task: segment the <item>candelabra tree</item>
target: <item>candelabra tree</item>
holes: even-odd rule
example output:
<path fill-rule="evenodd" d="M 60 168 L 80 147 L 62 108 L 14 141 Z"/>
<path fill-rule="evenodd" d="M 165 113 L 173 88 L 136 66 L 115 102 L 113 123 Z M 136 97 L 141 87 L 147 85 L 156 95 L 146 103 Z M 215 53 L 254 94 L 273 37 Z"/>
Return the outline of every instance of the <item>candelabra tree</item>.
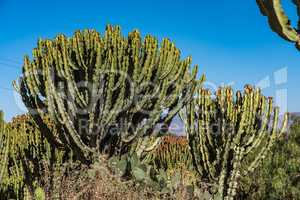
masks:
<path fill-rule="evenodd" d="M 185 107 L 181 114 L 182 119 L 184 120 L 188 141 L 194 161 L 195 167 L 202 179 L 217 185 L 217 189 L 216 194 L 222 199 L 234 199 L 237 191 L 240 177 L 255 169 L 264 158 L 276 140 L 279 134 L 283 132 L 287 124 L 287 115 L 285 115 L 281 129 L 278 131 L 278 107 L 273 108 L 272 98 L 267 98 L 262 95 L 260 89 L 255 89 L 250 86 L 246 86 L 243 94 L 238 91 L 235 99 L 232 89 L 227 87 L 219 88 L 214 99 L 208 90 L 201 88 L 195 99 Z M 256 155 L 250 163 L 247 159 L 247 164 L 243 164 L 245 159 L 254 154 Z"/>
<path fill-rule="evenodd" d="M 1 110 L 0 112 L 0 158 L 1 162 L 0 163 L 0 194 L 3 187 L 3 183 L 5 178 L 6 178 L 6 170 L 5 172 L 7 161 L 7 156 L 9 152 L 9 145 L 6 139 L 7 135 L 7 131 L 6 124 L 4 121 L 4 114 Z"/>
<path fill-rule="evenodd" d="M 288 17 L 285 12 L 280 0 L 256 0 L 261 12 L 263 15 L 268 17 L 269 24 L 273 31 L 275 32 L 283 38 L 291 42 L 295 43 L 296 46 L 299 51 L 300 49 L 300 0 L 292 0 L 296 7 L 298 16 L 298 27 L 292 27 L 291 23 Z"/>
<path fill-rule="evenodd" d="M 70 157 L 62 149 L 54 149 L 41 133 L 35 123 L 28 114 L 15 117 L 11 122 L 4 124 L 2 118 L 0 129 L 0 141 L 2 145 L 0 147 L 0 196 L 5 199 L 15 198 L 16 199 L 31 199 L 34 195 L 35 190 L 40 187 L 49 192 L 56 189 L 60 184 L 60 179 L 63 175 L 63 170 L 61 170 L 64 162 L 63 157 L 65 158 Z M 44 117 L 43 118 L 53 134 L 57 133 L 54 125 L 48 118 Z M 53 194 L 57 195 L 57 193 L 53 192 Z"/>
<path fill-rule="evenodd" d="M 90 161 L 101 153 L 113 154 L 127 151 L 132 143 L 145 138 L 149 136 L 157 123 L 169 124 L 174 115 L 191 99 L 195 85 L 195 78 L 197 71 L 196 65 L 190 73 L 191 57 L 181 60 L 179 51 L 169 39 L 164 39 L 160 46 L 155 38 L 148 34 L 143 41 L 137 29 L 129 33 L 128 37 L 123 37 L 119 27 L 107 26 L 105 33 L 102 37 L 96 30 L 77 31 L 71 38 L 60 34 L 53 40 L 39 40 L 37 47 L 33 51 L 33 59 L 25 56 L 23 68 L 23 73 L 15 87 L 20 93 L 24 102 L 35 121 L 43 129 L 43 133 L 51 143 L 57 146 L 63 146 L 72 150 L 81 160 Z M 47 127 L 42 117 L 43 113 L 47 113 L 60 131 L 58 136 L 54 136 L 50 131 L 46 131 Z"/>

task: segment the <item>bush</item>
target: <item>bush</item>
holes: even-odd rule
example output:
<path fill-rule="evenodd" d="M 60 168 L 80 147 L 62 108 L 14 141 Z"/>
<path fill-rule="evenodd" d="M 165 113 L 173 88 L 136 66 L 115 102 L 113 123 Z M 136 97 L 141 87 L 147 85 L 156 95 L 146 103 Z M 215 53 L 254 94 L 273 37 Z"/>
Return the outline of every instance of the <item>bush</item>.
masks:
<path fill-rule="evenodd" d="M 267 158 L 256 171 L 249 176 L 244 178 L 244 192 L 243 192 L 248 199 L 278 199 L 293 200 L 300 199 L 300 116 L 291 116 L 292 125 L 291 123 L 289 134 L 281 137 L 279 142 L 273 147 L 270 154 Z"/>

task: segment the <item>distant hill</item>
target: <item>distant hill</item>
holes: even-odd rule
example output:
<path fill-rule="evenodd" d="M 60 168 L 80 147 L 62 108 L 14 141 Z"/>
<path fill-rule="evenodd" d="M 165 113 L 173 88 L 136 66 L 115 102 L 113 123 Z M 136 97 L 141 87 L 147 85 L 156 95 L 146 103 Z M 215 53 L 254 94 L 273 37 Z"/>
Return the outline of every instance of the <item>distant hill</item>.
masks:
<path fill-rule="evenodd" d="M 185 135 L 184 125 L 182 121 L 179 116 L 180 115 L 176 115 L 173 119 L 169 127 L 168 132 L 172 134 L 180 136 L 181 135 Z M 162 124 L 158 124 L 155 128 L 155 131 L 159 131 L 161 128 Z"/>
<path fill-rule="evenodd" d="M 175 134 L 178 135 L 185 135 L 184 125 L 182 121 L 178 115 L 176 115 L 173 119 L 171 124 L 169 128 L 169 130 L 170 132 Z"/>
<path fill-rule="evenodd" d="M 175 134 L 178 135 L 185 135 L 184 125 L 182 121 L 178 115 L 176 115 L 173 120 L 169 129 L 170 132 Z M 292 115 L 299 116 L 300 118 L 300 112 L 292 112 L 294 113 L 290 113 L 290 115 Z M 279 124 L 281 123 L 283 119 L 283 115 L 279 116 Z M 289 124 L 289 126 L 292 122 L 290 119 Z"/>
<path fill-rule="evenodd" d="M 294 113 L 290 113 L 293 115 L 300 116 L 300 112 L 292 112 Z"/>
<path fill-rule="evenodd" d="M 293 119 L 296 119 L 292 117 L 294 116 L 299 117 L 300 117 L 300 112 L 292 112 L 294 113 L 290 113 L 290 117 L 288 118 L 290 118 L 289 123 L 290 126 L 293 122 Z"/>

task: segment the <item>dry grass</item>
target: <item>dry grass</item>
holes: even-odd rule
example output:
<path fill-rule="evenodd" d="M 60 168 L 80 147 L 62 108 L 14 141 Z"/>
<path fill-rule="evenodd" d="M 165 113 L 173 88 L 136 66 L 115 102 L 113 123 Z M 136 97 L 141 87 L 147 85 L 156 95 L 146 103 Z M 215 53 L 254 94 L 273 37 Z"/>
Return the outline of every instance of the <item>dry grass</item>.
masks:
<path fill-rule="evenodd" d="M 113 175 L 108 169 L 108 168 L 104 166 L 98 168 L 95 173 L 95 177 L 90 179 L 84 178 L 69 178 L 64 181 L 60 196 L 61 196 L 61 199 L 76 200 L 138 200 L 143 199 L 141 200 L 172 199 L 176 199 L 180 200 L 187 199 L 194 199 L 187 191 L 185 187 L 179 186 L 177 190 L 172 194 L 163 194 L 150 188 L 142 184 L 137 184 L 130 180 L 123 180 L 118 177 Z"/>

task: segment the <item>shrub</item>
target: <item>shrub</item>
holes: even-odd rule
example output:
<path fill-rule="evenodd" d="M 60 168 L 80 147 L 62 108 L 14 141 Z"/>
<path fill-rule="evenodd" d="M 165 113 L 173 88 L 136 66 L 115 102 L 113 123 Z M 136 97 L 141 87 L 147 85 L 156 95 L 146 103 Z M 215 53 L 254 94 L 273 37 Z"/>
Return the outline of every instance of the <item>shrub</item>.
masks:
<path fill-rule="evenodd" d="M 267 157 L 261 164 L 259 168 L 248 176 L 243 178 L 243 193 L 246 199 L 278 199 L 293 200 L 300 199 L 300 117 L 296 116 L 291 116 L 292 123 L 288 135 L 282 135 L 278 143 L 276 143 Z"/>

